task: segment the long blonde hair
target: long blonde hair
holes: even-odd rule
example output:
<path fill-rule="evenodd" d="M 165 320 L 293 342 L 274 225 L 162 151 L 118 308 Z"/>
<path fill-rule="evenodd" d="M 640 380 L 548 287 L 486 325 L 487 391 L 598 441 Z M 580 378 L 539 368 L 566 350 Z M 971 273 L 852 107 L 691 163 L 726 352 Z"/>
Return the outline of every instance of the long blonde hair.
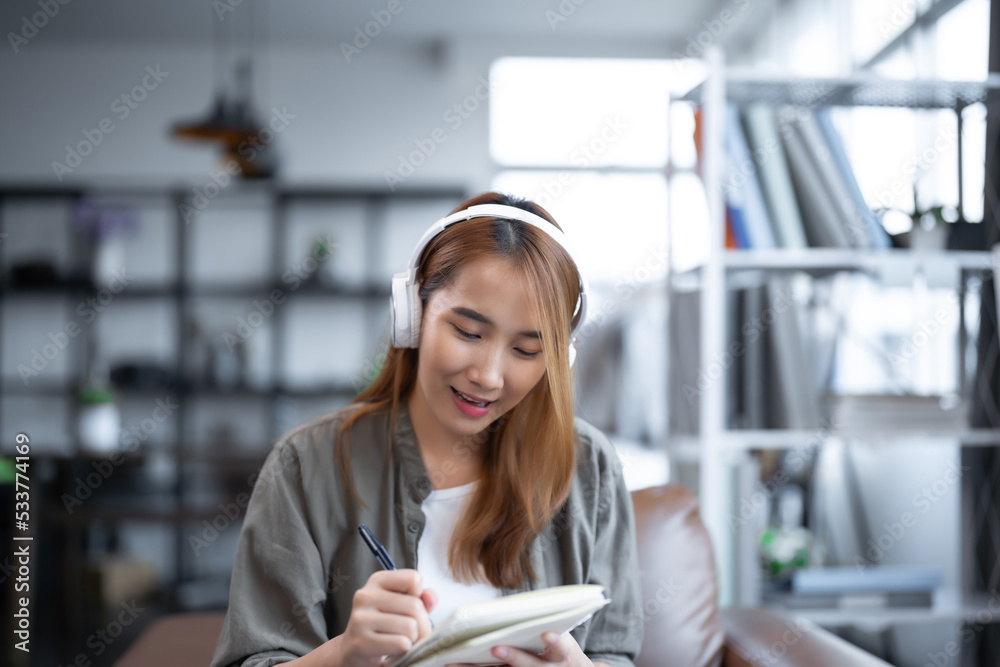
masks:
<path fill-rule="evenodd" d="M 572 385 L 567 351 L 573 315 L 580 291 L 577 269 L 566 252 L 544 232 L 518 221 L 493 218 L 473 218 L 449 227 L 434 238 L 421 255 L 417 276 L 422 304 L 436 290 L 448 284 L 463 265 L 483 256 L 500 256 L 512 262 L 530 284 L 537 287 L 535 308 L 540 328 L 546 370 L 536 385 L 517 405 L 478 435 L 477 442 L 484 447 L 484 474 L 452 536 L 449 563 L 456 578 L 466 581 L 480 580 L 480 564 L 485 578 L 495 587 L 519 588 L 527 578 L 536 578 L 529 561 L 529 545 L 548 524 L 568 496 L 574 472 L 577 437 L 574 427 Z M 417 374 L 418 348 L 389 348 L 380 373 L 353 401 L 361 406 L 343 421 L 337 440 L 337 457 L 345 484 L 354 497 L 358 498 L 350 474 L 350 449 L 343 437 L 354 422 L 369 413 L 390 410 L 390 432 L 394 432 L 398 408 L 414 386 Z M 493 203 L 517 206 L 542 217 L 558 227 L 546 210 L 531 202 L 490 191 L 462 203 L 454 212 L 479 204 Z"/>

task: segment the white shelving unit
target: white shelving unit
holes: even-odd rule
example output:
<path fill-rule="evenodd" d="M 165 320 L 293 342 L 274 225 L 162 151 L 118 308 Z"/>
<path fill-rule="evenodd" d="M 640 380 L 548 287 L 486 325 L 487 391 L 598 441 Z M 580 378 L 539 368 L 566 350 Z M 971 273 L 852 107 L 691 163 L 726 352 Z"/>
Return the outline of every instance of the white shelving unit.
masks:
<path fill-rule="evenodd" d="M 725 205 L 721 186 L 724 155 L 724 113 L 727 101 L 739 103 L 759 102 L 817 108 L 825 105 L 898 107 L 959 110 L 971 104 L 985 102 L 989 91 L 1000 90 L 1000 75 L 981 82 L 892 81 L 870 76 L 833 79 L 790 79 L 725 68 L 720 50 L 709 50 L 707 80 L 677 100 L 701 104 L 702 112 L 701 167 L 709 218 L 709 251 L 705 264 L 682 273 L 667 269 L 671 294 L 677 285 L 700 289 L 699 367 L 705 369 L 724 354 L 728 319 L 726 293 L 748 271 L 778 272 L 799 271 L 819 276 L 842 271 L 861 272 L 885 279 L 917 274 L 959 277 L 977 271 L 996 273 L 996 262 L 991 252 L 883 250 L 816 248 L 800 250 L 726 250 L 725 245 Z M 747 477 L 753 450 L 796 448 L 833 438 L 887 445 L 906 437 L 944 446 L 1000 446 L 1000 432 L 992 430 L 943 428 L 932 431 L 908 429 L 861 430 L 845 425 L 832 435 L 815 430 L 734 430 L 726 425 L 726 381 L 709 382 L 699 394 L 697 435 L 669 435 L 670 456 L 697 463 L 701 514 L 714 543 L 722 607 L 757 601 L 746 599 L 746 582 L 739 581 L 740 559 L 753 558 L 754 538 L 733 533 L 726 521 L 737 502 L 733 480 Z M 826 626 L 857 624 L 878 625 L 964 617 L 979 610 L 976 600 L 952 591 L 942 591 L 942 599 L 924 610 L 875 609 L 862 613 L 855 610 L 820 610 L 796 612 Z"/>
<path fill-rule="evenodd" d="M 940 621 L 958 622 L 964 620 L 970 623 L 982 625 L 984 621 L 997 622 L 1000 618 L 1000 613 L 993 611 L 995 604 L 990 605 L 991 597 L 984 595 L 968 596 L 964 598 L 945 592 L 936 596 L 931 606 L 926 608 L 858 607 L 850 607 L 831 609 L 799 610 L 795 614 L 827 628 L 858 627 L 874 632 L 880 632 L 892 626 Z"/>

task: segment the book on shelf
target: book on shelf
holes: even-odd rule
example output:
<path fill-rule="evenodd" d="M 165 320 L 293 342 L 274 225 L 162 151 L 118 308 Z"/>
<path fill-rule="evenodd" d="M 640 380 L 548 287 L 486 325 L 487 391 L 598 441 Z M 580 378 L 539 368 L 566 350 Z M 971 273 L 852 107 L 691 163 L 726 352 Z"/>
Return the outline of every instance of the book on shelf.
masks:
<path fill-rule="evenodd" d="M 930 592 L 942 584 L 942 573 L 940 567 L 932 567 L 901 565 L 872 565 L 862 568 L 852 565 L 843 566 L 811 567 L 795 571 L 792 576 L 792 592 L 801 595 L 811 595 L 836 593 L 889 592 L 906 593 Z"/>
<path fill-rule="evenodd" d="M 747 249 L 752 247 L 746 228 L 746 223 L 745 214 L 735 205 L 728 200 L 725 207 L 726 225 L 726 247 L 730 249 Z"/>
<path fill-rule="evenodd" d="M 730 429 L 762 429 L 766 427 L 763 377 L 766 365 L 767 332 L 761 331 L 760 318 L 763 308 L 763 285 L 755 285 L 747 287 L 729 290 L 726 313 L 732 313 L 733 323 L 731 334 L 726 342 L 727 349 L 735 351 L 727 373 L 726 422 Z"/>
<path fill-rule="evenodd" d="M 743 114 L 748 143 L 757 159 L 759 178 L 765 201 L 769 210 L 779 246 L 786 248 L 804 248 L 808 245 L 785 154 L 778 127 L 774 106 L 758 103 L 747 107 Z"/>
<path fill-rule="evenodd" d="M 770 589 L 765 595 L 767 602 L 791 609 L 876 608 L 931 607 L 934 591 L 941 586 L 943 579 L 941 568 L 935 567 L 900 565 L 872 565 L 862 568 L 851 566 L 806 567 L 793 572 L 786 587 Z"/>
<path fill-rule="evenodd" d="M 747 383 L 748 366 L 745 362 L 747 357 L 747 350 L 743 349 L 741 354 L 733 354 L 729 365 L 725 401 L 726 413 L 724 418 L 727 424 L 734 425 L 742 424 L 747 411 L 746 401 L 747 397 L 743 389 Z M 746 321 L 747 313 L 745 307 L 744 290 L 738 289 L 730 289 L 725 292 L 726 301 L 725 308 L 727 313 L 732 313 L 739 329 L 739 323 Z M 727 341 L 726 346 L 728 350 L 734 350 L 733 342 L 740 340 L 740 331 L 733 331 L 733 340 Z"/>
<path fill-rule="evenodd" d="M 437 667 L 450 663 L 489 664 L 503 664 L 491 654 L 492 647 L 502 644 L 538 653 L 546 648 L 541 639 L 542 634 L 549 631 L 565 633 L 584 622 L 611 601 L 603 596 L 603 586 L 589 584 L 558 586 L 510 595 L 490 600 L 465 603 L 461 605 L 428 635 L 416 643 L 409 651 L 386 662 L 386 667 Z"/>
<path fill-rule="evenodd" d="M 820 424 L 819 400 L 813 388 L 812 374 L 808 368 L 803 337 L 800 326 L 796 303 L 792 297 L 791 277 L 786 274 L 775 274 L 766 279 L 766 307 L 775 314 L 769 330 L 770 349 L 766 393 L 771 399 L 768 409 L 768 425 L 773 428 L 802 429 L 817 429 Z"/>
<path fill-rule="evenodd" d="M 700 398 L 708 378 L 703 372 L 699 372 L 701 365 L 701 344 L 700 336 L 701 290 L 675 292 L 671 295 L 668 319 L 668 340 L 670 347 L 669 358 L 671 366 L 668 371 L 668 394 L 672 397 L 668 404 L 668 422 L 672 433 L 690 435 L 698 433 L 700 421 Z"/>
<path fill-rule="evenodd" d="M 822 186 L 833 204 L 832 212 L 851 247 L 868 248 L 871 244 L 864 222 L 855 216 L 855 203 L 851 196 L 843 175 L 834 157 L 833 152 L 813 112 L 807 109 L 796 110 L 794 124 L 798 130 L 818 175 Z"/>
<path fill-rule="evenodd" d="M 727 425 L 734 429 L 818 429 L 821 424 L 822 409 L 820 395 L 827 373 L 817 365 L 829 361 L 829 356 L 811 344 L 806 323 L 812 313 L 802 313 L 802 307 L 793 299 L 791 277 L 785 274 L 775 274 L 766 278 L 761 284 L 733 290 L 727 310 L 734 315 L 735 325 L 727 344 L 728 349 L 737 351 L 727 372 Z"/>
<path fill-rule="evenodd" d="M 815 161 L 800 124 L 796 122 L 797 109 L 783 109 L 779 117 L 781 132 L 793 182 L 810 246 L 819 247 L 850 248 L 852 244 L 841 222 L 838 212 L 838 207 L 826 185 L 819 166 Z"/>
<path fill-rule="evenodd" d="M 847 211 L 853 226 L 857 228 L 860 235 L 867 237 L 868 246 L 874 248 L 889 248 L 891 244 L 888 234 L 882 226 L 877 216 L 865 200 L 844 147 L 842 139 L 833 122 L 831 107 L 823 107 L 814 114 L 818 127 L 836 165 L 838 171 L 848 192 L 850 199 Z"/>
<path fill-rule="evenodd" d="M 725 230 L 725 247 L 728 249 L 739 249 L 739 244 L 734 233 L 731 213 L 727 206 L 725 214 L 726 219 L 725 221 L 726 225 Z"/>
<path fill-rule="evenodd" d="M 921 432 L 929 435 L 952 434 L 960 433 L 968 429 L 968 405 L 959 401 L 953 401 L 943 396 L 903 394 L 881 394 L 849 395 L 841 394 L 830 396 L 830 404 L 833 421 L 853 430 L 866 431 L 898 431 L 902 429 Z"/>
<path fill-rule="evenodd" d="M 737 243 L 742 248 L 764 249 L 777 247 L 771 221 L 758 180 L 756 164 L 750 151 L 740 120 L 739 108 L 732 103 L 726 106 L 725 127 L 725 148 L 727 163 L 722 187 Z"/>
<path fill-rule="evenodd" d="M 721 184 L 726 216 L 726 249 L 749 249 L 826 247 L 839 248 L 887 248 L 891 245 L 889 237 L 875 213 L 865 200 L 828 106 L 815 111 L 807 108 L 790 106 L 775 107 L 761 102 L 741 108 L 728 102 L 725 109 L 723 147 L 725 162 Z M 695 112 L 695 142 L 700 172 L 702 156 L 702 111 L 699 107 Z"/>
<path fill-rule="evenodd" d="M 742 336 L 745 351 L 744 360 L 745 380 L 743 384 L 744 424 L 747 429 L 762 429 L 766 427 L 766 396 L 760 385 L 760 379 L 765 377 L 769 361 L 767 346 L 768 341 L 765 334 L 757 335 L 757 331 L 753 324 L 763 313 L 765 300 L 765 287 L 755 286 L 744 290 L 743 299 L 745 314 L 740 320 L 743 329 Z"/>

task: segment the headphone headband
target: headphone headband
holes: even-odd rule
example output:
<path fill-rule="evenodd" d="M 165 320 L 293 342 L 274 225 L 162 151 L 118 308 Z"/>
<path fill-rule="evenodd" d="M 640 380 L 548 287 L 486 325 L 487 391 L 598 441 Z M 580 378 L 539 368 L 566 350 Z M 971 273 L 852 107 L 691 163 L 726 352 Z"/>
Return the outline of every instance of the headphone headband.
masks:
<path fill-rule="evenodd" d="M 569 256 L 576 268 L 579 281 L 579 295 L 578 306 L 574 314 L 574 323 L 570 336 L 570 352 L 571 364 L 575 354 L 574 343 L 576 331 L 585 323 L 587 305 L 586 282 L 576 255 L 566 235 L 551 222 L 529 211 L 517 207 L 498 204 L 478 204 L 439 219 L 428 228 L 417 243 L 411 256 L 407 270 L 394 276 L 392 287 L 393 347 L 416 347 L 418 342 L 419 322 L 421 314 L 416 277 L 419 260 L 423 251 L 434 237 L 448 227 L 459 222 L 478 217 L 491 217 L 519 221 L 539 229 L 559 244 Z"/>

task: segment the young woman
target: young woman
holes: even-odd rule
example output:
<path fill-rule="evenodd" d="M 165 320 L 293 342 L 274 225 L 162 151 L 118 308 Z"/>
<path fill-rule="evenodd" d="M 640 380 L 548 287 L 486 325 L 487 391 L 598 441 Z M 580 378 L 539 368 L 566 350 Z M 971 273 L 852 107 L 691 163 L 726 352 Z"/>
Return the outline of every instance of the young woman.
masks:
<path fill-rule="evenodd" d="M 498 661 L 518 667 L 603 664 L 630 667 L 642 641 L 642 618 L 632 506 L 614 450 L 602 433 L 573 414 L 571 337 L 585 316 L 585 287 L 558 224 L 537 204 L 489 192 L 467 201 L 430 229 L 417 247 L 409 274 L 397 274 L 393 287 L 393 342 L 378 376 L 351 404 L 295 428 L 277 440 L 256 481 L 241 533 L 231 582 L 230 604 L 212 666 L 293 664 L 332 667 L 378 667 L 385 656 L 405 652 L 460 603 L 562 584 L 601 584 L 611 603 L 569 634 L 547 633 L 541 656 L 501 645 L 492 650 Z M 399 569 L 383 571 L 357 530 L 362 522 L 374 531 Z"/>

